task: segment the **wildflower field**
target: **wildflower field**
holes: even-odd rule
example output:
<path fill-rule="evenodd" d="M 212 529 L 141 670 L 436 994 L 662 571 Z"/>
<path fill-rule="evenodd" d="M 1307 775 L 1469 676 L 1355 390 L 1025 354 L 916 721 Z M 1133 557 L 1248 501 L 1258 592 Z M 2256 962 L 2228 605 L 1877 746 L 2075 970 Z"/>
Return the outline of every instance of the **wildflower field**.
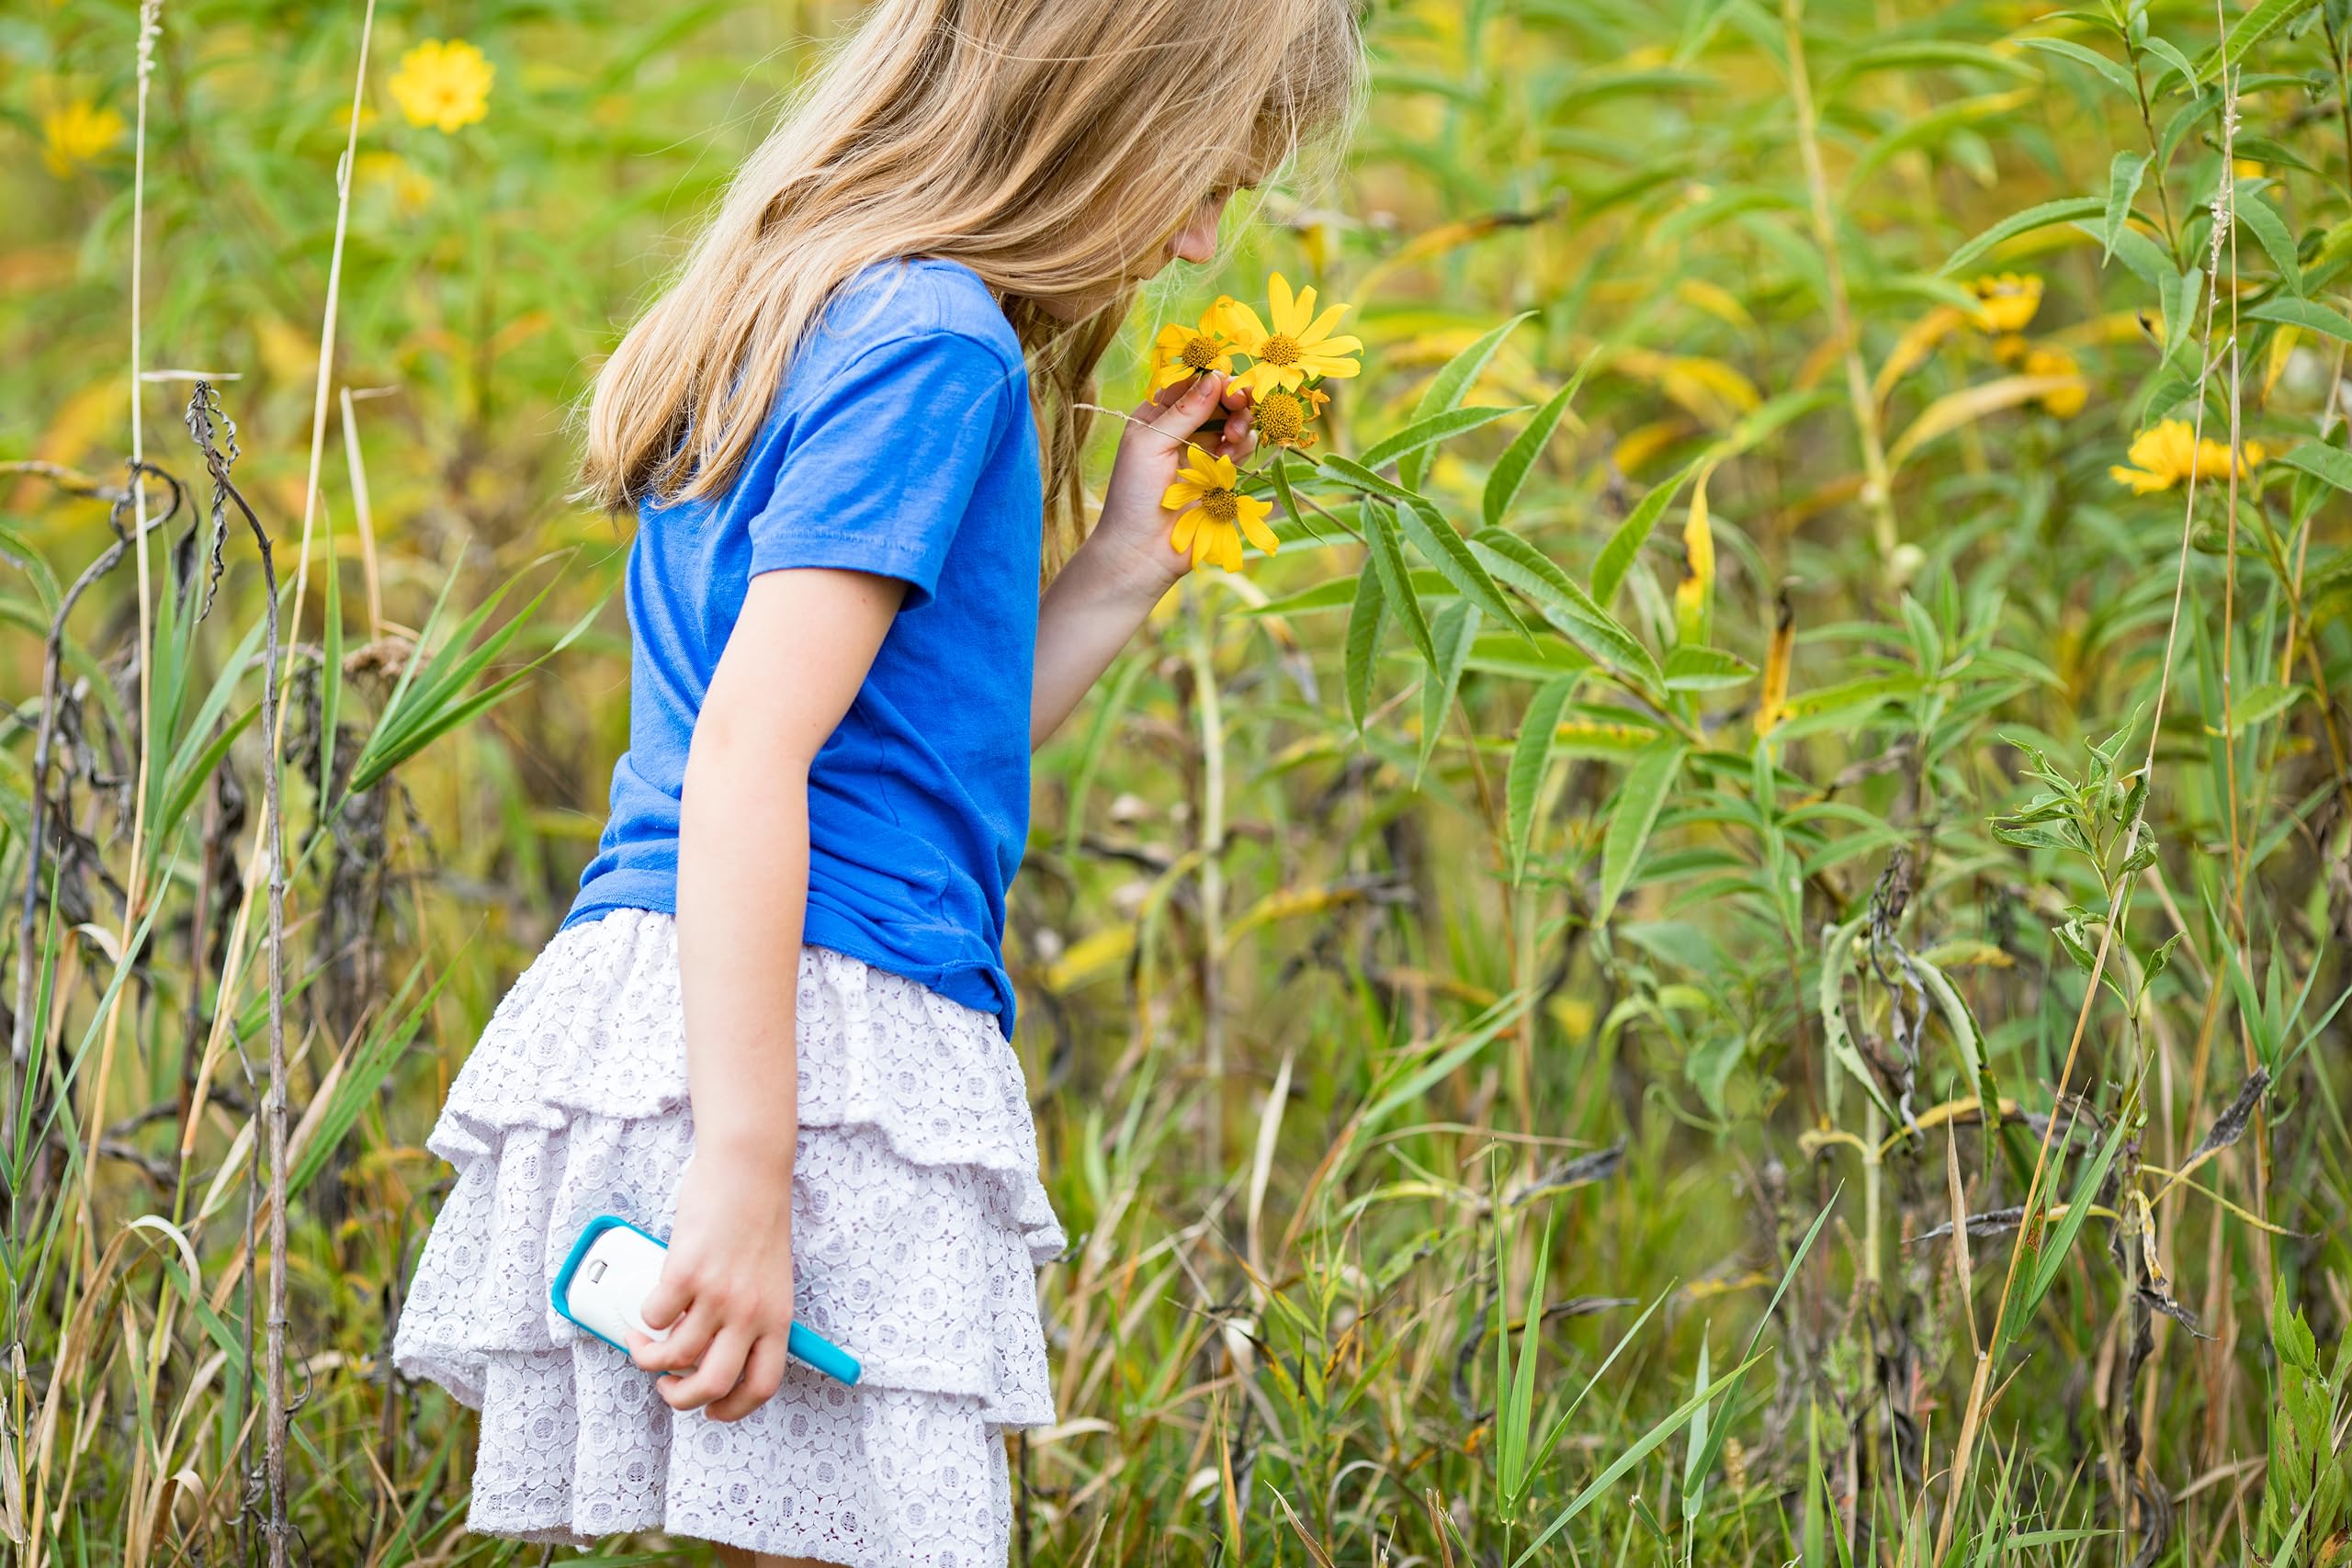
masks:
<path fill-rule="evenodd" d="M 1049 1187 L 1074 1244 L 1043 1276 L 1062 1422 L 1014 1445 L 1022 1564 L 2331 1564 L 2352 1559 L 2352 1272 L 2343 1219 L 2352 1197 L 2352 6 L 2343 1 L 1374 0 L 1369 111 L 1339 164 L 1238 203 L 1225 262 L 1155 284 L 1105 367 L 1101 402 L 1130 408 L 1167 366 L 1344 312 L 1361 375 L 1253 373 L 1301 439 L 1170 492 L 1196 571 L 1037 762 L 1032 839 L 1008 936 Z M 5 891 L 0 1537 L 22 1564 L 666 1562 L 659 1540 L 557 1553 L 465 1535 L 469 1416 L 388 1369 L 390 1325 L 447 1172 L 421 1147 L 445 1087 L 503 988 L 563 913 L 626 733 L 625 525 L 567 501 L 584 379 L 849 4 L 78 0 L 0 16 L 0 891 Z"/>

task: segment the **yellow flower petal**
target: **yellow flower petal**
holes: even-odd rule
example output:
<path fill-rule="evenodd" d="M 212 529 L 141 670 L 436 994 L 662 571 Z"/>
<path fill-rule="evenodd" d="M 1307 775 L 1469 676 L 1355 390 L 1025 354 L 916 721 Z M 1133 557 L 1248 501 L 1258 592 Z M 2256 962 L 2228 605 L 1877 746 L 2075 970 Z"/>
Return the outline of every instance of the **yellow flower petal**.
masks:
<path fill-rule="evenodd" d="M 1179 553 L 1184 552 L 1193 545 L 1203 520 L 1203 515 L 1198 508 L 1184 512 L 1177 520 L 1170 535 L 1171 547 Z"/>
<path fill-rule="evenodd" d="M 1196 569 L 1208 558 L 1214 547 L 1217 526 L 1204 517 L 1192 539 L 1192 563 Z"/>
<path fill-rule="evenodd" d="M 1198 500 L 1204 492 L 1204 486 L 1188 479 L 1180 479 L 1164 491 L 1160 503 L 1164 510 L 1178 510 Z"/>
<path fill-rule="evenodd" d="M 1237 500 L 1238 523 L 1239 529 L 1257 548 L 1269 556 L 1277 552 L 1279 541 L 1265 521 L 1272 510 L 1269 504 L 1254 497 L 1239 496 Z"/>
<path fill-rule="evenodd" d="M 1240 536 L 1237 529 L 1227 527 L 1218 530 L 1218 562 L 1227 572 L 1235 572 L 1242 570 L 1243 562 Z"/>
<path fill-rule="evenodd" d="M 1238 299 L 1228 299 L 1226 304 L 1225 319 L 1227 334 L 1237 339 L 1237 344 L 1246 353 L 1254 353 L 1253 345 L 1261 344 L 1270 335 L 1264 323 L 1250 305 Z"/>
<path fill-rule="evenodd" d="M 1270 318 L 1275 333 L 1295 335 L 1304 321 L 1298 313 L 1295 300 L 1289 284 L 1281 273 L 1272 273 L 1269 280 Z"/>
<path fill-rule="evenodd" d="M 1322 341 L 1337 324 L 1339 320 L 1350 308 L 1346 303 L 1330 305 L 1300 333 L 1302 344 L 1317 346 L 1326 346 Z M 1353 338 L 1343 340 L 1351 349 L 1360 346 Z"/>

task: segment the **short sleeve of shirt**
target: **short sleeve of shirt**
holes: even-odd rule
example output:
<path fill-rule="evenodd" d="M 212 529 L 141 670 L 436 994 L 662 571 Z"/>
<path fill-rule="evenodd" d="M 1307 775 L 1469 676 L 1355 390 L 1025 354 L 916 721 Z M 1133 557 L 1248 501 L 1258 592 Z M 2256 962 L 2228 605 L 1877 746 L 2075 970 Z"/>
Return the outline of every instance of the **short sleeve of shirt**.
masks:
<path fill-rule="evenodd" d="M 927 604 L 978 479 L 1001 444 L 1017 391 L 1015 372 L 990 344 L 948 329 L 899 334 L 861 351 L 794 398 L 799 404 L 769 500 L 751 522 L 752 575 L 797 567 L 854 570 L 900 579 L 910 585 L 907 607 Z"/>

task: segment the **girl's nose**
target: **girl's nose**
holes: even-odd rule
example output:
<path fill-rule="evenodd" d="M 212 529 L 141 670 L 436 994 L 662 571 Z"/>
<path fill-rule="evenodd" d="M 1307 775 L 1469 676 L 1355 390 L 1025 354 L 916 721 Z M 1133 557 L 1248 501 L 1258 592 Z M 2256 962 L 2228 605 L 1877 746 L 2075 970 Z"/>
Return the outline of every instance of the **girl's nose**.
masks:
<path fill-rule="evenodd" d="M 1215 259 L 1218 216 L 1217 209 L 1208 208 L 1198 213 L 1170 241 L 1170 252 L 1174 258 L 1198 264 Z"/>

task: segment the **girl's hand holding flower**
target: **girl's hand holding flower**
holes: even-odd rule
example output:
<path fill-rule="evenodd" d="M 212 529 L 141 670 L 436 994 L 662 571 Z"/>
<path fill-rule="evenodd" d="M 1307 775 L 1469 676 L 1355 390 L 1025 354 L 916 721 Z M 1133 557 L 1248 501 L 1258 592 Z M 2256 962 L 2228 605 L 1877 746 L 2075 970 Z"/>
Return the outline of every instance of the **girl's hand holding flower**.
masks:
<path fill-rule="evenodd" d="M 1163 497 L 1180 481 L 1182 469 L 1215 457 L 1229 463 L 1247 459 L 1257 446 L 1249 397 L 1220 370 L 1212 369 L 1164 385 L 1134 413 L 1122 436 L 1091 546 L 1112 550 L 1136 583 L 1155 600 L 1198 560 L 1170 547 L 1170 513 L 1163 508 Z"/>

